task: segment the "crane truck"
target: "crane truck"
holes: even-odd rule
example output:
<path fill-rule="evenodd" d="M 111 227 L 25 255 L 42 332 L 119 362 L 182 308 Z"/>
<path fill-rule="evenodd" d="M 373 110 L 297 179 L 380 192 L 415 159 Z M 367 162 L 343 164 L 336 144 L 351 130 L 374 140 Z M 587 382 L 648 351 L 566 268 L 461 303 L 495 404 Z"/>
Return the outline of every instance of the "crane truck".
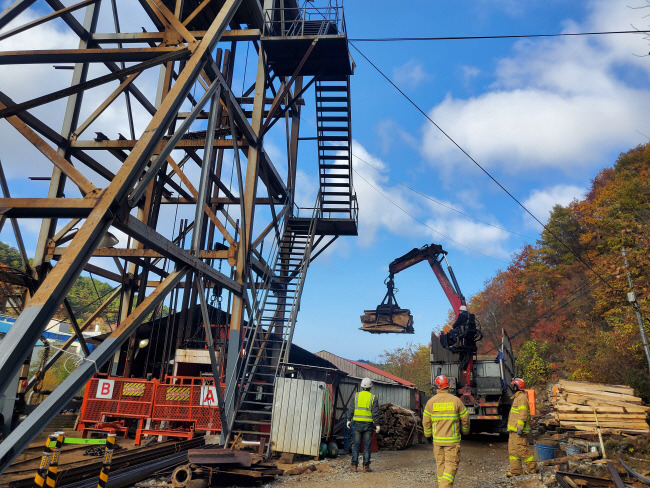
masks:
<path fill-rule="evenodd" d="M 483 337 L 480 324 L 474 314 L 468 312 L 465 298 L 461 292 L 453 271 L 446 257 L 447 253 L 438 243 L 416 248 L 391 262 L 389 266 L 389 276 L 386 281 L 388 293 L 375 312 L 376 325 L 364 324 L 370 332 L 391 331 L 395 329 L 391 321 L 404 323 L 398 319 L 404 315 L 411 316 L 409 309 L 400 309 L 394 296 L 395 288 L 394 275 L 423 261 L 428 262 L 452 307 L 456 319 L 450 331 L 438 335 L 433 331 L 431 335 L 430 358 L 431 384 L 436 376 L 443 374 L 449 378 L 451 393 L 457 395 L 465 405 L 470 415 L 472 432 L 487 432 L 507 435 L 507 419 L 511 404 L 509 388 L 515 373 L 515 362 L 509 337 L 503 328 L 501 342 L 497 348 L 497 352 L 491 355 L 478 355 L 478 343 Z M 448 277 L 441 264 L 444 259 L 449 275 Z"/>

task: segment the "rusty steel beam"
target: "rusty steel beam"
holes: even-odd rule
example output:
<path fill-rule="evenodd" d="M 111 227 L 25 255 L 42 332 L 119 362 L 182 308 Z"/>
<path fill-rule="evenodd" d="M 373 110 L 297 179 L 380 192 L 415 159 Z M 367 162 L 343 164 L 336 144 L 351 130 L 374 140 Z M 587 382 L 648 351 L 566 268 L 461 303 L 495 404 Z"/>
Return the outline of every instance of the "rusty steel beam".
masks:
<path fill-rule="evenodd" d="M 15 0 L 12 5 L 8 6 L 5 10 L 0 13 L 0 30 L 4 27 L 21 13 L 32 5 L 36 0 Z"/>
<path fill-rule="evenodd" d="M 83 1 L 40 18 L 0 34 L 0 41 L 39 25 L 47 22 L 62 15 L 79 9 L 88 6 L 89 4 L 97 2 L 99 0 L 83 0 Z"/>
<path fill-rule="evenodd" d="M 57 152 L 21 120 L 16 116 L 7 117 L 8 122 L 30 142 L 62 172 L 72 181 L 78 186 L 83 195 L 93 192 L 96 188 L 85 176 L 68 161 Z M 0 108 L 5 108 L 4 104 L 0 102 Z"/>
<path fill-rule="evenodd" d="M 139 140 L 107 140 L 103 141 L 85 140 L 77 140 L 70 143 L 71 149 L 88 150 L 121 149 L 133 149 Z M 176 145 L 176 149 L 203 149 L 205 142 L 204 138 L 196 139 L 181 139 Z M 221 139 L 215 139 L 214 143 L 214 147 L 219 148 L 232 148 L 232 141 Z M 165 146 L 167 141 L 162 141 L 155 147 L 154 152 L 160 152 Z M 238 141 L 238 146 L 243 149 L 248 147 L 247 143 L 243 141 Z"/>
<path fill-rule="evenodd" d="M 169 256 L 152 249 L 115 248 L 102 248 L 96 249 L 93 253 L 93 257 L 107 257 L 130 258 L 164 258 Z M 202 250 L 198 251 L 197 256 L 201 259 L 233 259 L 235 255 L 235 247 L 224 250 Z M 55 257 L 64 255 L 65 248 L 56 247 L 51 254 Z"/>
<path fill-rule="evenodd" d="M 118 285 L 113 291 L 109 293 L 102 303 L 85 321 L 79 328 L 80 332 L 85 332 L 103 312 L 121 293 L 121 285 Z M 71 336 L 65 343 L 60 346 L 53 352 L 44 366 L 39 372 L 44 374 L 55 363 L 76 340 L 75 336 Z M 36 383 L 39 375 L 35 374 L 29 382 L 25 390 L 26 392 L 32 389 Z M 160 285 L 160 282 L 156 282 L 154 288 Z"/>
<path fill-rule="evenodd" d="M 187 54 L 187 47 L 126 48 L 121 49 L 117 48 L 103 49 L 99 48 L 77 49 L 45 50 L 23 51 L 0 51 L 0 65 L 29 64 L 50 64 L 83 63 L 128 62 L 141 62 L 151 60 L 162 55 L 171 54 L 176 54 L 182 57 Z"/>
<path fill-rule="evenodd" d="M 173 272 L 152 292 L 136 308 L 70 375 L 0 444 L 0 472 L 4 471 L 9 465 L 34 438 L 41 433 L 50 421 L 54 418 L 97 371 L 102 366 L 107 362 L 142 322 L 188 272 L 188 268 L 182 268 Z"/>
<path fill-rule="evenodd" d="M 226 0 L 207 33 L 181 72 L 142 136 L 106 190 L 102 193 L 96 206 L 78 231 L 58 263 L 47 276 L 0 345 L 0 393 L 5 395 L 26 355 L 42 331 L 44 326 L 53 315 L 112 223 L 114 214 L 110 210 L 118 203 L 122 203 L 139 178 L 165 133 L 205 63 L 205 55 L 210 53 L 236 12 L 242 0 Z M 206 276 L 217 274 L 217 283 L 223 275 L 191 255 L 192 264 L 207 269 Z M 181 259 L 189 255 L 182 251 L 176 256 Z M 241 293 L 241 287 L 236 284 L 231 288 Z M 4 460 L 0 459 L 0 472 L 5 467 Z"/>
<path fill-rule="evenodd" d="M 138 74 L 145 70 L 155 66 L 179 59 L 183 59 L 189 56 L 189 50 L 185 49 L 179 49 L 179 50 L 164 54 L 147 61 L 111 73 L 91 80 L 76 84 L 64 89 L 24 102 L 0 110 L 0 118 L 4 118 L 47 103 L 105 84 L 113 81 L 122 79 L 134 74 Z"/>
<path fill-rule="evenodd" d="M 221 207 L 225 205 L 239 205 L 240 201 L 238 197 L 234 196 L 232 197 L 214 197 L 209 199 L 208 205 Z M 195 204 L 197 199 L 191 199 L 180 197 L 171 197 L 162 199 L 161 204 Z M 267 197 L 257 197 L 254 202 L 257 205 L 284 205 L 283 201 L 277 198 L 270 199 Z"/>
<path fill-rule="evenodd" d="M 202 273 L 213 282 L 231 291 L 237 296 L 242 295 L 243 289 L 241 285 L 216 269 L 208 265 L 189 252 L 181 248 L 129 214 L 122 222 L 114 222 L 114 225 L 119 229 L 128 234 L 138 241 L 146 244 L 151 248 L 158 251 L 166 257 L 178 263 L 191 266 L 195 270 Z"/>
<path fill-rule="evenodd" d="M 55 131 L 43 122 L 28 112 L 23 112 L 15 116 L 23 123 L 46 139 L 55 144 L 61 148 L 68 148 L 69 144 L 68 140 Z M 109 181 L 114 177 L 113 173 L 105 167 L 82 151 L 71 151 L 72 155 L 78 160 L 104 178 Z M 16 105 L 11 98 L 0 90 L 0 102 L 3 106 L 8 107 Z"/>
<path fill-rule="evenodd" d="M 163 41 L 165 37 L 165 31 L 160 32 L 122 33 L 97 33 L 92 35 L 92 39 L 96 44 L 131 43 L 159 43 Z M 221 38 L 222 41 L 228 41 L 232 42 L 243 41 L 259 41 L 261 34 L 259 29 L 231 29 L 224 32 Z M 200 40 L 204 37 L 206 31 L 190 31 L 190 33 L 195 39 Z"/>
<path fill-rule="evenodd" d="M 0 198 L 0 214 L 4 215 L 11 218 L 48 218 L 52 217 L 69 218 L 80 218 L 87 217 L 97 203 L 97 198 Z"/>

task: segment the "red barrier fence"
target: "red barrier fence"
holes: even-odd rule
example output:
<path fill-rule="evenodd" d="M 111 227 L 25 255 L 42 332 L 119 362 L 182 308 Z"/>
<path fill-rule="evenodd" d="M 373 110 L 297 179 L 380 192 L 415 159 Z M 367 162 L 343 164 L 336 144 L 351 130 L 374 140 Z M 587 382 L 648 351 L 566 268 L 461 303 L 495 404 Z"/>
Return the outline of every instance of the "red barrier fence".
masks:
<path fill-rule="evenodd" d="M 140 443 L 142 435 L 166 435 L 172 437 L 192 438 L 194 431 L 209 432 L 221 432 L 221 421 L 216 392 L 212 378 L 169 376 L 161 382 L 157 380 L 130 379 L 110 377 L 104 378 L 92 378 L 87 385 L 81 410 L 78 430 L 82 430 L 84 438 L 89 431 L 120 431 L 126 436 L 129 428 L 124 421 L 130 419 L 137 421 L 136 438 L 136 445 Z M 226 385 L 221 384 L 222 395 Z M 144 428 L 145 420 L 149 424 Z"/>
<path fill-rule="evenodd" d="M 155 400 L 153 406 L 151 419 L 157 421 L 189 421 L 194 422 L 194 429 L 198 431 L 213 432 L 221 430 L 221 421 L 216 392 L 212 378 L 180 377 L 167 377 L 164 382 L 156 385 L 155 390 Z M 225 384 L 221 385 L 223 396 L 225 389 Z"/>

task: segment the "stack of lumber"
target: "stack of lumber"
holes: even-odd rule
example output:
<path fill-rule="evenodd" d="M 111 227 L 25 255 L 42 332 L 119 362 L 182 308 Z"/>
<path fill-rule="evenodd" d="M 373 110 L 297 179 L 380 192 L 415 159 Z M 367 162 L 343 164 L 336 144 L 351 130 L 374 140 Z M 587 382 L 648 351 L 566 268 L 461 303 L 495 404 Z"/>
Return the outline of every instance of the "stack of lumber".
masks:
<path fill-rule="evenodd" d="M 599 427 L 603 433 L 619 433 L 642 434 L 650 432 L 647 417 L 650 407 L 643 405 L 641 398 L 634 396 L 633 388 L 623 385 L 611 385 L 561 380 L 554 390 L 554 403 L 555 419 L 559 424 L 561 428 L 585 431 L 594 431 Z"/>
<path fill-rule="evenodd" d="M 413 444 L 417 441 L 418 429 L 420 420 L 414 411 L 389 403 L 388 403 L 380 406 L 381 424 L 381 430 L 377 437 L 378 445 L 379 449 L 390 450 L 401 450 L 405 449 Z"/>
<path fill-rule="evenodd" d="M 413 317 L 408 309 L 403 309 L 394 307 L 386 310 L 379 309 L 379 314 L 377 310 L 364 310 L 364 315 L 361 316 L 362 327 L 359 329 L 372 333 L 414 333 L 413 326 Z"/>

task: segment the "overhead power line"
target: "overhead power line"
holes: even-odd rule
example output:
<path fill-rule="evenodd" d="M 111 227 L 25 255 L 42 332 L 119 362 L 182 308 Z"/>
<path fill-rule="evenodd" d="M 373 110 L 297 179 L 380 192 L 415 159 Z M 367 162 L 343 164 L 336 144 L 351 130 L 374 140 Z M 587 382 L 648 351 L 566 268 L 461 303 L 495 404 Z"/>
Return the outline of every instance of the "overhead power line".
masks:
<path fill-rule="evenodd" d="M 412 105 L 435 127 L 471 161 L 530 216 L 544 229 L 576 258 L 576 259 L 588 269 L 601 281 L 609 288 L 618 293 L 622 293 L 612 285 L 580 256 L 562 239 L 558 236 L 543 223 L 525 206 L 494 177 L 448 134 L 417 104 L 402 90 L 382 71 L 357 47 L 350 41 L 351 46 L 386 80 Z"/>
<path fill-rule="evenodd" d="M 556 314 L 565 308 L 571 303 L 591 291 L 594 281 L 587 281 L 579 286 L 556 307 L 544 313 L 539 315 L 513 334 L 508 337 L 511 340 L 528 330 L 532 328 L 541 320 L 546 319 Z M 497 348 L 499 345 L 497 344 L 482 354 L 486 354 Z"/>
<path fill-rule="evenodd" d="M 461 211 L 451 206 L 437 200 L 411 187 L 400 181 L 353 153 L 353 156 L 379 173 L 385 176 L 411 191 L 445 208 L 488 226 L 528 239 L 532 239 L 531 237 L 515 232 L 482 220 Z"/>
<path fill-rule="evenodd" d="M 391 42 L 420 41 L 433 41 L 456 40 L 478 40 L 501 39 L 533 38 L 556 37 L 585 36 L 613 35 L 622 34 L 646 34 L 650 32 L 646 30 L 628 30 L 624 31 L 583 32 L 579 33 L 565 33 L 543 34 L 500 35 L 486 36 L 458 36 L 436 37 L 396 37 L 374 38 L 350 38 L 349 41 L 356 42 Z"/>
<path fill-rule="evenodd" d="M 507 264 L 507 262 L 481 252 L 465 245 L 431 227 L 424 222 L 413 215 L 395 202 L 389 197 L 371 183 L 358 172 L 353 169 L 354 173 L 364 181 L 378 193 L 408 216 L 428 229 L 448 240 L 470 251 L 491 259 Z"/>

